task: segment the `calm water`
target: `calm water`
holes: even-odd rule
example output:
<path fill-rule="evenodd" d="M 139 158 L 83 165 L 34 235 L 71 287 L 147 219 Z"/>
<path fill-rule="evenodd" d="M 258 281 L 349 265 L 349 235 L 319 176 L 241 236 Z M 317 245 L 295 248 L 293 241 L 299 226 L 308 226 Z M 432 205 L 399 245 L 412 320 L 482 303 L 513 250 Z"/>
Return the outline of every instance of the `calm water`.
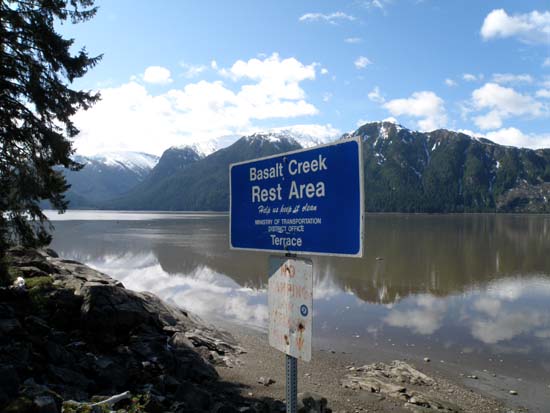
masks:
<path fill-rule="evenodd" d="M 314 257 L 314 343 L 319 348 L 358 352 L 377 347 L 418 356 L 429 355 L 434 361 L 441 359 L 504 371 L 525 377 L 546 378 L 550 370 L 550 216 L 486 215 L 367 215 L 365 232 L 366 255 L 363 259 Z M 228 216 L 215 214 L 133 213 L 72 211 L 62 216 L 51 215 L 56 228 L 52 247 L 64 257 L 79 260 L 120 280 L 130 289 L 149 290 L 210 320 L 223 319 L 265 329 L 267 321 L 267 254 L 233 251 L 228 250 Z"/>

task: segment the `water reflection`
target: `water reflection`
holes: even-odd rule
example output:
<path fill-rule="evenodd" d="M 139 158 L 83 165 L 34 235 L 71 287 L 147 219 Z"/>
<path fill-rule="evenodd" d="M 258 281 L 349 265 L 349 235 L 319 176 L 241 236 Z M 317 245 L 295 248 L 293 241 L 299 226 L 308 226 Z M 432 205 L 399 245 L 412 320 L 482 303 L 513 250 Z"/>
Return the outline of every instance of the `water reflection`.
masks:
<path fill-rule="evenodd" d="M 547 255 L 550 245 L 550 216 L 482 215 L 368 215 L 366 222 L 366 256 L 362 259 L 314 257 L 314 335 L 329 342 L 344 342 L 343 346 L 360 346 L 368 341 L 437 346 L 443 350 L 459 349 L 462 353 L 521 354 L 540 360 L 547 358 L 550 351 L 550 261 Z M 208 318 L 223 318 L 262 328 L 267 324 L 266 296 L 267 254 L 228 250 L 227 217 L 222 215 L 180 214 L 154 214 L 134 220 L 122 220 L 115 212 L 94 220 L 95 212 L 87 216 L 75 214 L 57 222 L 53 247 L 66 257 L 83 261 L 115 277 L 131 289 L 151 291 L 166 299 Z"/>
<path fill-rule="evenodd" d="M 400 306 L 391 309 L 390 313 L 383 319 L 389 326 L 408 328 L 415 333 L 425 335 L 432 334 L 440 328 L 442 324 L 444 316 L 447 310 L 447 305 L 446 301 L 437 298 L 432 295 L 423 294 L 417 296 L 412 299 L 414 308 L 407 310 L 399 310 Z"/>
<path fill-rule="evenodd" d="M 106 256 L 89 261 L 90 266 L 108 274 L 123 282 L 126 287 L 138 291 L 150 291 L 168 301 L 209 319 L 224 319 L 262 328 L 267 324 L 268 316 L 265 294 L 265 290 L 241 286 L 232 279 L 205 266 L 198 266 L 188 273 L 173 276 L 164 271 L 153 253 L 137 255 L 127 254 L 119 256 Z"/>

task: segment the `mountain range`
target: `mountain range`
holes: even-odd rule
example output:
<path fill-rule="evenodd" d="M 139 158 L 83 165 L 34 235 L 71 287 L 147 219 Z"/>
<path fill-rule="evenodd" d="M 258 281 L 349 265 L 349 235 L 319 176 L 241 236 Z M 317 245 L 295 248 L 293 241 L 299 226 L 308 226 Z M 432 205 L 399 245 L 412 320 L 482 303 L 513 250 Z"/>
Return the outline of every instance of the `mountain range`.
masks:
<path fill-rule="evenodd" d="M 430 132 L 413 131 L 391 122 L 371 122 L 340 138 L 359 135 L 363 144 L 366 210 L 372 212 L 550 212 L 550 149 L 533 150 L 499 145 L 489 140 L 443 129 Z M 280 130 L 224 140 L 233 143 L 219 149 L 221 140 L 212 145 L 175 147 L 167 149 L 159 159 L 151 155 L 128 153 L 107 155 L 76 159 L 86 164 L 80 172 L 66 172 L 67 180 L 72 186 L 67 195 L 72 208 L 89 208 L 139 210 L 229 210 L 228 166 L 232 163 L 275 154 L 327 142 L 329 137 L 317 138 L 289 130 Z"/>
<path fill-rule="evenodd" d="M 67 192 L 66 196 L 70 203 L 70 208 L 98 208 L 105 202 L 121 195 L 134 188 L 148 176 L 153 168 L 158 163 L 159 157 L 145 153 L 133 152 L 115 152 L 92 156 L 75 155 L 74 160 L 83 165 L 82 169 L 78 171 L 64 170 L 65 176 L 71 187 Z"/>

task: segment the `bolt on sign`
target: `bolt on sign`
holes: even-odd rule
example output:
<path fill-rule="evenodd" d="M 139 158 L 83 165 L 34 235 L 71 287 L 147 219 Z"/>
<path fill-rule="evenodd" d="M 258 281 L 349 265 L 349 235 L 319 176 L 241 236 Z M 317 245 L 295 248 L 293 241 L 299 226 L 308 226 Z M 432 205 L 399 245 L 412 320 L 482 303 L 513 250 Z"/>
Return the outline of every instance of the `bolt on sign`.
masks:
<path fill-rule="evenodd" d="M 311 357 L 313 277 L 312 260 L 271 256 L 269 261 L 268 301 L 269 319 L 269 344 L 278 350 L 291 356 L 304 361 L 310 361 Z"/>

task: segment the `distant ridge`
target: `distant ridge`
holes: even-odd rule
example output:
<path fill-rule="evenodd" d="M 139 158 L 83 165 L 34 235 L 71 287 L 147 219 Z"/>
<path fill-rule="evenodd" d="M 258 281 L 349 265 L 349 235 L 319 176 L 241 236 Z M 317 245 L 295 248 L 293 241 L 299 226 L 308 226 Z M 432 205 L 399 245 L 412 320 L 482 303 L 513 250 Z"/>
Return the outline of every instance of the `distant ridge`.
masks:
<path fill-rule="evenodd" d="M 359 136 L 363 143 L 364 168 L 367 212 L 550 212 L 550 149 L 533 150 L 499 145 L 489 140 L 443 129 L 427 132 L 413 131 L 395 123 L 385 121 L 367 123 L 356 130 L 340 137 Z M 338 139 L 330 136 L 317 137 L 290 130 L 281 129 L 242 137 L 230 144 L 207 155 L 196 145 L 170 148 L 164 152 L 157 164 L 126 191 L 98 202 L 93 206 L 108 209 L 153 210 L 228 210 L 228 165 L 232 163 L 316 145 Z M 73 186 L 80 197 L 76 206 L 82 205 L 82 195 L 78 184 Z M 236 138 L 225 137 L 226 142 Z"/>
<path fill-rule="evenodd" d="M 63 170 L 67 180 L 71 187 L 66 194 L 72 208 L 97 208 L 100 203 L 119 196 L 133 188 L 145 179 L 159 160 L 157 156 L 139 152 L 111 152 L 92 156 L 75 155 L 74 159 L 85 166 L 79 171 Z"/>

